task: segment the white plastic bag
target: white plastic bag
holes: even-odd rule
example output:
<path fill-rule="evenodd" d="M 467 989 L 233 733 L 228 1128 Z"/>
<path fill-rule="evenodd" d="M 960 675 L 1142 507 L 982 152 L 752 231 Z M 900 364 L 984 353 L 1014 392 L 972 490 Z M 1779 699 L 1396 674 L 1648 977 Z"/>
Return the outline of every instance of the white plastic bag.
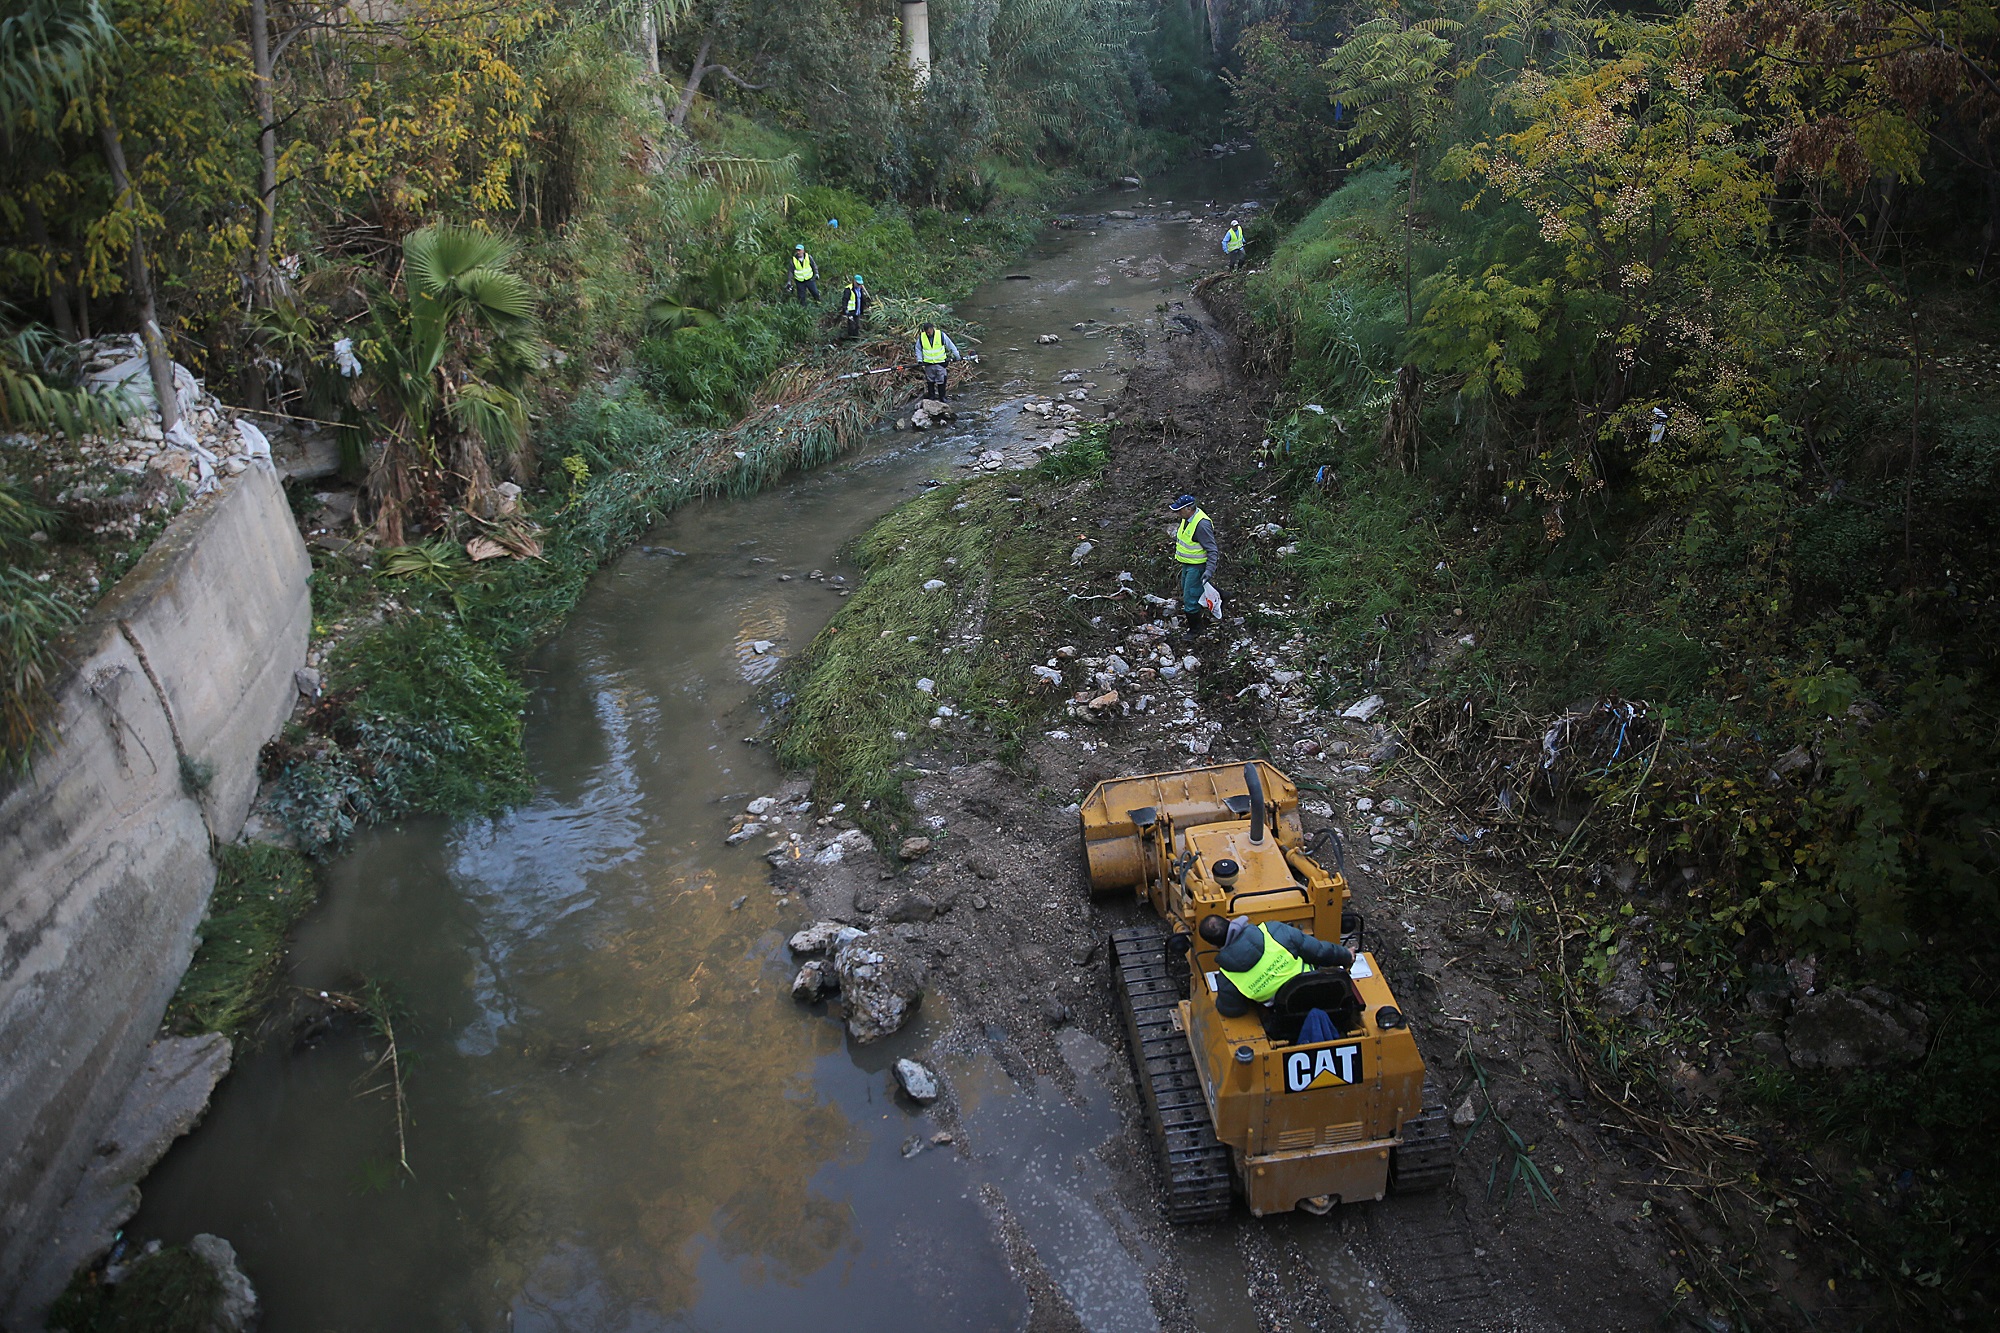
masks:
<path fill-rule="evenodd" d="M 1212 583 L 1205 582 L 1202 596 L 1200 600 L 1200 606 L 1207 611 L 1219 622 L 1223 617 L 1223 607 L 1221 595 Z"/>

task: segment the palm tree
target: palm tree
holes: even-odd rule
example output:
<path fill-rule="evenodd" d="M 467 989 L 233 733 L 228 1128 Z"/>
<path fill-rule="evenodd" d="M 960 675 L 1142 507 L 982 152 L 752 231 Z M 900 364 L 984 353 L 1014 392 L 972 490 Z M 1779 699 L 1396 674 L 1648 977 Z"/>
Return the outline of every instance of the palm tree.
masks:
<path fill-rule="evenodd" d="M 386 544 L 403 545 L 405 520 L 420 497 L 435 509 L 449 496 L 475 510 L 494 483 L 488 450 L 505 451 L 516 474 L 525 470 L 528 416 L 527 382 L 544 357 L 532 291 L 524 279 L 507 269 L 517 250 L 512 241 L 464 226 L 438 224 L 410 234 L 404 241 L 403 294 L 381 293 L 372 306 L 370 334 L 362 343 L 374 422 L 383 444 L 371 467 L 368 485 L 380 536 Z"/>

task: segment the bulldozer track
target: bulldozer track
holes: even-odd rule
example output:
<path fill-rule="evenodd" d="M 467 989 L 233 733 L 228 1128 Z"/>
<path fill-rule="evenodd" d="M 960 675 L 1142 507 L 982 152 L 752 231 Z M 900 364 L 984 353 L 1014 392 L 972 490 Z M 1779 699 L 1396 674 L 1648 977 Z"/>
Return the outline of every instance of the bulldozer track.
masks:
<path fill-rule="evenodd" d="M 1426 1333 L 1455 1333 L 1459 1330 L 1479 1330 L 1483 1333 L 1523 1326 L 1519 1319 L 1495 1306 L 1496 1283 L 1482 1270 L 1470 1232 L 1461 1219 L 1452 1215 L 1448 1205 L 1434 1198 L 1386 1201 L 1367 1212 L 1366 1230 L 1375 1261 L 1394 1273 L 1389 1293 L 1401 1305 L 1414 1328 Z"/>
<path fill-rule="evenodd" d="M 1168 1219 L 1177 1224 L 1221 1221 L 1228 1213 L 1231 1199 L 1231 1171 L 1228 1150 L 1217 1140 L 1187 1038 L 1173 1020 L 1183 991 L 1165 956 L 1165 934 L 1157 928 L 1133 927 L 1112 932 L 1110 942 L 1119 999 L 1140 1093 L 1165 1177 Z"/>
<path fill-rule="evenodd" d="M 1426 1102 L 1421 1112 L 1402 1126 L 1402 1143 L 1391 1152 L 1391 1189 L 1398 1194 L 1420 1194 L 1437 1190 L 1451 1179 L 1456 1159 L 1455 1145 L 1450 1134 L 1444 1106 L 1432 1100 L 1427 1088 Z"/>

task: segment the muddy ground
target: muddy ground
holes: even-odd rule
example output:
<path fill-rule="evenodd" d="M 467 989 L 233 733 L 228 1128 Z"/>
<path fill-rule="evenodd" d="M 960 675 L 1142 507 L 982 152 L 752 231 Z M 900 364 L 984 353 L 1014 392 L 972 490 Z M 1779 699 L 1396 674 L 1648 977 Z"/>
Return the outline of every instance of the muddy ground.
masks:
<path fill-rule="evenodd" d="M 1106 608 L 1091 625 L 1060 613 L 1069 594 L 1107 597 L 1119 571 L 1087 564 L 1033 616 L 968 626 L 964 638 L 1061 664 L 1068 688 L 1114 650 L 1139 669 L 1123 682 L 1127 714 L 1057 716 L 1009 766 L 946 730 L 912 754 L 915 828 L 935 845 L 907 863 L 849 832 L 837 863 L 807 855 L 776 872 L 776 887 L 806 914 L 891 931 L 929 960 L 929 990 L 951 1018 L 928 1056 L 948 1070 L 991 1058 L 1017 1086 L 1051 1088 L 1081 1107 L 1100 1078 L 1115 1102 L 1120 1130 L 1101 1143 L 1079 1142 L 1078 1188 L 1115 1192 L 1097 1209 L 1144 1275 L 1158 1327 L 1293 1329 L 1644 1329 L 1707 1325 L 1683 1297 L 1674 1246 L 1641 1196 L 1659 1166 L 1640 1144 L 1600 1121 L 1563 1052 L 1556 1003 L 1518 934 L 1511 900 L 1473 867 L 1471 833 L 1436 815 L 1398 743 L 1393 705 L 1362 722 L 1321 707 L 1308 702 L 1316 672 L 1356 680 L 1358 665 L 1309 661 L 1288 623 L 1281 533 L 1250 534 L 1285 517 L 1260 490 L 1256 460 L 1270 389 L 1245 372 L 1227 285 L 1135 347 L 1136 367 L 1114 408 L 1108 472 L 1054 501 L 1070 533 L 1122 551 L 1167 546 L 1161 499 L 1192 489 L 1218 522 L 1232 623 L 1191 642 L 1151 628 L 1158 609 L 1129 597 L 1082 604 Z M 1343 1206 L 1328 1217 L 1234 1218 L 1193 1237 L 1168 1232 L 1150 1137 L 1136 1100 L 1106 961 L 1107 934 L 1142 917 L 1138 904 L 1089 900 L 1074 804 L 1104 777 L 1257 757 L 1265 752 L 1309 789 L 1307 832 L 1332 824 L 1345 835 L 1355 903 L 1369 921 L 1368 943 L 1395 987 L 1463 1143 L 1454 1183 L 1436 1195 Z M 1104 1326 L 1014 1219 L 1004 1190 L 987 1189 L 985 1199 L 1032 1306 L 1027 1327 L 1049 1331 Z M 966 1154 L 998 1153 L 951 1086 L 929 1115 L 941 1148 Z M 805 818 L 806 851 L 822 848 L 849 825 Z"/>

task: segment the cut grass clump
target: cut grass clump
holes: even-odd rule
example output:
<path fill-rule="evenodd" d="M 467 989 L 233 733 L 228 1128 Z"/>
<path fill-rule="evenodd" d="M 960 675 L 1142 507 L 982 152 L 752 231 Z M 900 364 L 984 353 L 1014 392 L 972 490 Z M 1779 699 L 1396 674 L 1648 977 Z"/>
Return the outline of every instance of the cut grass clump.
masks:
<path fill-rule="evenodd" d="M 1061 485 L 1101 475 L 1110 464 L 1109 439 L 1110 429 L 1105 423 L 1093 423 L 1083 427 L 1071 440 L 1042 459 L 1033 470 L 1035 477 Z"/>
<path fill-rule="evenodd" d="M 222 1281 L 212 1265 L 183 1246 L 166 1247 L 134 1261 L 118 1283 L 105 1282 L 101 1270 L 80 1270 L 46 1316 L 47 1327 L 60 1333 L 207 1333 L 223 1295 Z"/>
<path fill-rule="evenodd" d="M 310 863 L 296 851 L 276 846 L 236 844 L 217 849 L 218 876 L 201 929 L 202 942 L 166 1013 L 166 1027 L 179 1036 L 216 1032 L 235 1038 L 247 1029 L 273 993 L 289 930 L 318 899 L 317 885 Z"/>

